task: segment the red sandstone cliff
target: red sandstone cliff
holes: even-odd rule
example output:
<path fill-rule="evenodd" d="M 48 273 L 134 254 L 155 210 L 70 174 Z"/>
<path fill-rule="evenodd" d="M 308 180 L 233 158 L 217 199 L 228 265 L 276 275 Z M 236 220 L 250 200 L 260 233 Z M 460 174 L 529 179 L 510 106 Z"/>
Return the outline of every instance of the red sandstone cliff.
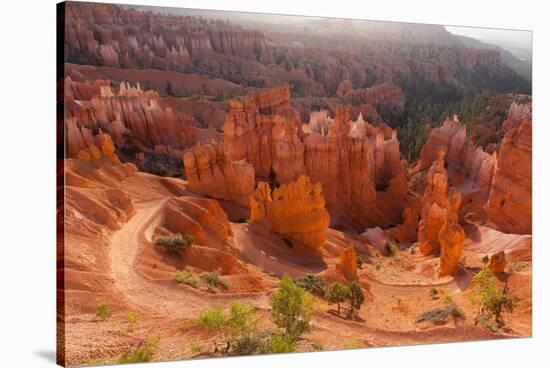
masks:
<path fill-rule="evenodd" d="M 405 172 L 400 159 L 399 143 L 395 131 L 384 124 L 374 126 L 365 121 L 360 113 L 357 120 L 351 120 L 348 107 L 337 106 L 334 119 L 329 117 L 326 111 L 312 112 L 309 124 L 300 126 L 297 112 L 289 106 L 290 95 L 287 85 L 272 89 L 252 93 L 241 100 L 233 100 L 224 125 L 224 141 L 227 146 L 227 155 L 233 160 L 245 159 L 254 166 L 256 176 L 263 180 L 275 178 L 278 183 L 289 183 L 304 173 L 315 182 L 321 183 L 328 210 L 335 225 L 362 230 L 366 227 L 377 226 L 388 227 L 402 222 L 402 214 L 407 193 Z"/>
<path fill-rule="evenodd" d="M 510 129 L 505 136 L 500 147 L 498 160 L 496 164 L 494 178 L 490 190 L 490 196 L 485 208 L 489 221 L 496 225 L 500 230 L 511 233 L 526 234 L 532 234 L 532 121 L 530 117 L 524 117 L 518 127 Z"/>
<path fill-rule="evenodd" d="M 208 197 L 227 200 L 245 207 L 249 206 L 249 198 L 254 190 L 254 168 L 244 160 L 236 161 L 232 161 L 225 156 L 223 144 L 198 143 L 196 146 L 184 153 L 183 158 L 185 173 L 189 182 L 189 189 L 195 192 L 200 193 Z"/>
<path fill-rule="evenodd" d="M 290 95 L 287 84 L 273 89 L 251 93 L 241 100 L 232 100 L 224 125 L 224 141 L 227 145 L 229 157 L 234 160 L 245 159 L 253 165 L 257 177 L 264 179 L 269 177 L 272 169 L 280 183 L 289 183 L 304 173 L 303 163 L 304 147 L 298 136 L 299 121 L 297 112 L 289 106 Z"/>
<path fill-rule="evenodd" d="M 170 107 L 162 108 L 159 104 L 160 99 L 157 93 L 151 90 L 143 91 L 138 84 L 134 87 L 122 82 L 116 93 L 107 81 L 102 81 L 79 83 L 67 78 L 66 83 L 66 112 L 66 132 L 67 152 L 69 156 L 73 156 L 90 144 L 94 136 L 104 132 L 108 132 L 119 147 L 127 146 L 130 142 L 143 151 L 148 150 L 166 153 L 174 157 L 180 158 L 182 154 L 181 150 L 194 144 L 198 141 L 217 138 L 217 133 L 212 129 L 201 129 L 196 127 L 196 123 L 189 114 L 174 112 Z M 77 99 L 90 97 L 89 101 Z"/>
<path fill-rule="evenodd" d="M 337 96 L 345 100 L 356 104 L 363 103 L 367 103 L 373 106 L 377 109 L 383 108 L 388 109 L 403 109 L 405 102 L 405 97 L 400 87 L 390 83 L 385 83 L 366 88 L 354 89 L 353 90 L 351 81 L 345 80 L 338 85 Z"/>
<path fill-rule="evenodd" d="M 446 161 L 450 167 L 466 173 L 477 186 L 483 189 L 488 189 L 491 183 L 497 158 L 496 153 L 490 154 L 484 151 L 481 147 L 477 147 L 466 135 L 466 127 L 455 117 L 453 120 L 449 119 L 445 120 L 441 128 L 435 128 L 430 131 L 430 135 L 422 150 L 417 168 L 421 170 L 428 168 L 438 157 L 438 152 L 442 149 L 447 152 Z"/>

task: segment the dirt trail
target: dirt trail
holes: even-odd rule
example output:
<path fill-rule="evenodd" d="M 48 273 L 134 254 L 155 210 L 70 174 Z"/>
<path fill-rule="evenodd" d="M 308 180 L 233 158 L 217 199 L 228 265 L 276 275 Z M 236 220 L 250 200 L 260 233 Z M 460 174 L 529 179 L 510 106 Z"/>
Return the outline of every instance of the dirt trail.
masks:
<path fill-rule="evenodd" d="M 150 281 L 135 271 L 135 263 L 141 247 L 150 243 L 153 230 L 162 222 L 161 210 L 169 198 L 165 198 L 140 203 L 136 205 L 137 213 L 119 230 L 112 237 L 110 247 L 110 265 L 114 286 L 125 296 L 127 303 L 137 309 L 148 311 L 153 314 L 168 315 L 175 317 L 193 317 L 197 315 L 203 310 L 217 303 L 226 304 L 235 299 L 247 300 L 260 307 L 267 305 L 268 299 L 265 294 L 242 295 L 214 295 L 206 294 L 185 286 L 175 285 L 171 287 L 157 284 Z"/>
<path fill-rule="evenodd" d="M 110 247 L 110 264 L 114 285 L 125 297 L 127 303 L 135 309 L 155 315 L 173 318 L 196 318 L 201 311 L 216 304 L 227 305 L 235 300 L 248 301 L 265 311 L 269 308 L 269 292 L 254 294 L 212 295 L 184 286 L 176 285 L 172 286 L 160 285 L 153 282 L 136 272 L 135 263 L 141 247 L 150 245 L 154 228 L 162 222 L 162 209 L 169 197 L 135 204 L 137 213 L 119 230 L 112 237 Z M 439 328 L 422 331 L 418 330 L 404 331 L 381 330 L 363 323 L 345 321 L 325 313 L 316 313 L 314 325 L 318 333 L 339 331 L 340 338 L 353 337 L 360 337 L 379 345 L 394 345 L 429 342 L 472 340 L 499 337 L 470 326 L 462 328 Z M 273 259 L 260 249 L 256 249 L 245 227 L 235 227 L 235 240 L 243 253 L 252 262 L 275 272 L 300 273 L 306 270 L 306 265 L 296 264 L 287 259 Z M 371 279 L 375 293 L 401 292 L 406 293 L 425 292 L 426 285 L 390 285 Z M 456 280 L 445 283 L 452 287 Z M 286 254 L 284 248 L 281 254 Z"/>

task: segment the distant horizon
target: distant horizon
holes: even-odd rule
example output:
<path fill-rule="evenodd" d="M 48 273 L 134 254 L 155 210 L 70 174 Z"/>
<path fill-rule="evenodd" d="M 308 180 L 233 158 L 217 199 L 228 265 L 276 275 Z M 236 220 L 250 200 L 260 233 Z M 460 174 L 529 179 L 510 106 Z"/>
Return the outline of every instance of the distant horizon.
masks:
<path fill-rule="evenodd" d="M 532 53 L 532 32 L 525 30 L 514 30 L 500 29 L 484 28 L 461 26 L 444 26 L 447 31 L 455 35 L 463 36 L 472 38 L 482 42 L 499 46 L 509 51 L 515 55 L 517 54 L 518 49 Z"/>

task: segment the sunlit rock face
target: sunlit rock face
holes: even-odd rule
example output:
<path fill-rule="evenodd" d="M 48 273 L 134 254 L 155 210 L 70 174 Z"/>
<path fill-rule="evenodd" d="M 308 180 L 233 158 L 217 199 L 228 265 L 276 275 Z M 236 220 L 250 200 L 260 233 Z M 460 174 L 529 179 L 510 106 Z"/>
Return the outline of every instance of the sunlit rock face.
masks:
<path fill-rule="evenodd" d="M 226 157 L 223 144 L 200 143 L 184 153 L 183 160 L 185 173 L 189 182 L 189 189 L 196 192 L 212 198 L 228 200 L 242 206 L 248 206 L 250 196 L 254 190 L 254 170 L 252 166 L 244 160 L 236 161 L 232 161 Z"/>
<path fill-rule="evenodd" d="M 429 137 L 421 152 L 419 162 L 417 167 L 420 171 L 429 168 L 438 156 L 438 152 L 443 149 L 447 152 L 446 159 L 446 163 L 451 167 L 466 173 L 478 187 L 488 190 L 492 180 L 497 157 L 496 153 L 490 154 L 474 144 L 467 136 L 466 131 L 466 126 L 460 122 L 455 115 L 454 119 L 447 119 L 440 128 L 431 129 Z"/>
<path fill-rule="evenodd" d="M 440 258 L 440 276 L 456 274 L 462 252 L 465 235 L 463 228 L 459 223 L 459 214 L 462 202 L 462 195 L 457 192 L 450 191 L 447 172 L 445 168 L 445 149 L 441 149 L 438 153 L 438 157 L 433 163 L 426 178 L 427 184 L 422 200 L 421 219 L 418 232 L 419 249 L 424 255 L 439 254 Z"/>
<path fill-rule="evenodd" d="M 499 229 L 509 233 L 532 234 L 532 121 L 530 117 L 524 117 L 518 127 L 510 129 L 505 136 L 501 144 L 490 191 L 490 195 L 485 208 L 489 222 L 493 224 Z"/>
<path fill-rule="evenodd" d="M 458 271 L 459 262 L 462 254 L 465 236 L 465 232 L 459 222 L 458 214 L 461 206 L 461 195 L 455 192 L 450 196 L 446 222 L 444 223 L 439 232 L 438 238 L 440 246 L 440 276 L 453 275 Z"/>
<path fill-rule="evenodd" d="M 356 120 L 351 120 L 349 109 L 344 106 L 337 106 L 334 117 L 330 118 L 327 111 L 312 112 L 309 123 L 300 125 L 298 114 L 289 104 L 290 96 L 287 84 L 279 87 L 252 93 L 240 100 L 231 100 L 224 127 L 224 139 L 227 149 L 227 156 L 234 160 L 245 160 L 253 165 L 258 180 L 268 180 L 278 185 L 295 181 L 302 173 L 311 178 L 312 182 L 321 183 L 328 210 L 335 225 L 362 230 L 367 227 L 384 226 L 401 223 L 407 189 L 403 165 L 400 159 L 400 149 L 395 130 L 384 124 L 374 126 L 364 120 L 361 113 Z"/>
<path fill-rule="evenodd" d="M 347 280 L 353 280 L 357 279 L 357 255 L 355 249 L 356 248 L 352 245 L 346 248 L 342 253 L 339 258 L 338 262 L 335 267 L 342 273 Z"/>
<path fill-rule="evenodd" d="M 313 181 L 321 183 L 329 211 L 335 223 L 353 223 L 356 228 L 361 230 L 367 227 L 380 226 L 386 227 L 392 223 L 400 223 L 406 194 L 406 185 L 399 185 L 406 181 L 402 164 L 400 160 L 399 143 L 393 130 L 388 131 L 386 126 L 373 126 L 364 120 L 361 113 L 355 121 L 350 119 L 348 107 L 338 106 L 333 120 L 324 115 L 313 115 L 310 123 L 303 131 L 307 132 L 304 138 L 305 152 L 305 172 Z M 378 206 L 381 202 L 377 200 L 377 189 L 381 195 L 392 193 L 386 197 L 394 199 L 383 203 L 387 206 L 383 212 Z"/>
<path fill-rule="evenodd" d="M 276 233 L 283 235 L 292 241 L 299 243 L 309 248 L 316 250 L 322 247 L 326 241 L 328 228 L 330 220 L 329 215 L 325 208 L 325 202 L 321 192 L 323 188 L 318 184 L 313 185 L 307 176 L 301 175 L 297 181 L 286 184 L 272 191 L 267 182 L 260 182 L 256 190 L 251 197 L 250 201 L 251 213 L 251 220 L 266 226 Z"/>

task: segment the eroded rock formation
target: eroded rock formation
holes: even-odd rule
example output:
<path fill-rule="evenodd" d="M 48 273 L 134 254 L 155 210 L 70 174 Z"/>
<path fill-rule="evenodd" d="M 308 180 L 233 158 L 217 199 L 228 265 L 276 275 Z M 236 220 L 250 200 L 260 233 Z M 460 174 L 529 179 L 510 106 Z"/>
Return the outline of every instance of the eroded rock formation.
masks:
<path fill-rule="evenodd" d="M 532 121 L 530 117 L 524 117 L 519 126 L 510 130 L 505 136 L 501 144 L 497 163 L 488 201 L 485 208 L 489 220 L 501 230 L 509 233 L 526 234 L 532 234 Z"/>
<path fill-rule="evenodd" d="M 269 178 L 272 170 L 280 183 L 288 183 L 297 179 L 299 175 L 304 174 L 304 147 L 298 136 L 299 117 L 296 111 L 289 106 L 290 94 L 287 84 L 279 87 L 259 92 L 253 92 L 241 100 L 232 100 L 224 125 L 224 140 L 228 148 L 228 157 L 234 160 L 245 159 L 252 164 L 258 177 L 265 180 Z"/>
<path fill-rule="evenodd" d="M 459 263 L 462 253 L 465 237 L 465 233 L 462 227 L 459 223 L 458 214 L 461 204 L 461 195 L 455 192 L 450 196 L 446 219 L 439 232 L 438 238 L 440 245 L 440 276 L 452 275 L 457 272 Z"/>
<path fill-rule="evenodd" d="M 297 181 L 286 184 L 272 191 L 267 182 L 260 182 L 256 190 L 250 199 L 251 220 L 263 224 L 275 232 L 307 247 L 316 250 L 323 246 L 327 238 L 327 232 L 330 220 L 329 215 L 325 208 L 325 202 L 321 192 L 322 188 L 320 184 L 312 184 L 307 176 L 301 175 Z"/>
<path fill-rule="evenodd" d="M 313 180 L 322 184 L 327 206 L 336 223 L 348 224 L 352 223 L 360 231 L 366 227 L 381 226 L 386 227 L 390 224 L 400 223 L 407 189 L 400 184 L 405 180 L 399 152 L 399 143 L 393 130 L 387 129 L 385 125 L 373 126 L 363 120 L 361 113 L 356 121 L 352 121 L 349 116 L 349 110 L 341 105 L 336 111 L 334 119 L 325 119 L 325 115 L 318 115 L 302 130 L 307 133 L 304 138 L 305 152 L 305 172 Z M 377 190 L 379 190 L 378 196 L 391 193 L 393 199 L 383 212 L 377 205 Z"/>
<path fill-rule="evenodd" d="M 522 120 L 526 118 L 531 119 L 532 117 L 532 106 L 530 102 L 523 102 L 513 101 L 509 109 L 508 114 L 506 119 L 503 123 L 501 128 L 501 132 L 503 136 L 509 131 L 513 129 L 521 127 Z"/>
<path fill-rule="evenodd" d="M 311 113 L 309 124 L 300 125 L 298 114 L 289 104 L 290 95 L 287 85 L 268 90 L 252 93 L 241 100 L 233 100 L 224 125 L 224 141 L 227 145 L 228 157 L 234 160 L 245 159 L 253 165 L 257 178 L 282 184 L 291 182 L 304 173 L 314 182 L 320 182 L 323 188 L 323 194 L 334 225 L 362 230 L 367 227 L 380 226 L 385 227 L 402 222 L 402 213 L 407 193 L 405 172 L 401 162 L 399 144 L 395 130 L 384 124 L 372 125 L 364 120 L 360 112 L 356 120 L 351 120 L 349 108 L 337 105 L 333 120 L 325 110 Z"/>
<path fill-rule="evenodd" d="M 217 201 L 203 198 L 196 198 L 183 196 L 170 199 L 164 209 L 164 227 L 173 233 L 189 234 L 193 236 L 201 243 L 223 243 L 232 233 L 230 225 L 226 214 L 222 209 Z"/>
<path fill-rule="evenodd" d="M 488 189 L 491 183 L 497 158 L 497 153 L 490 154 L 484 151 L 482 147 L 478 147 L 467 137 L 466 130 L 466 126 L 460 122 L 455 115 L 454 119 L 446 119 L 441 128 L 431 129 L 429 137 L 421 152 L 418 165 L 418 169 L 422 170 L 430 167 L 434 161 L 438 158 L 438 154 L 441 149 L 447 151 L 446 161 L 448 165 L 456 169 L 464 171 L 480 188 Z"/>
<path fill-rule="evenodd" d="M 467 47 L 441 26 L 421 25 L 392 25 L 396 32 L 366 21 L 352 27 L 338 25 L 339 20 L 325 20 L 317 26 L 308 28 L 308 38 L 293 42 L 277 42 L 280 32 L 246 29 L 221 20 L 204 21 L 201 17 L 170 15 L 106 4 L 68 3 L 66 7 L 66 33 L 65 46 L 68 62 L 124 68 L 170 70 L 187 73 L 206 74 L 238 83 L 267 88 L 285 81 L 293 81 L 297 92 L 304 95 L 322 95 L 336 91 L 342 80 L 352 80 L 358 90 L 352 90 L 361 100 L 365 94 L 369 99 L 394 101 L 393 93 L 388 94 L 386 85 L 398 84 L 407 92 L 430 89 L 436 94 L 440 92 L 459 97 L 483 89 L 518 89 L 525 93 L 530 89 L 529 85 L 505 64 L 499 51 Z M 298 25 L 286 24 L 286 31 L 295 34 L 304 32 Z M 334 42 L 335 33 L 346 41 Z M 369 92 L 371 88 L 377 88 L 375 93 Z M 363 37 L 355 37 L 358 31 Z"/>
<path fill-rule="evenodd" d="M 403 109 L 405 102 L 405 97 L 401 89 L 396 85 L 389 83 L 384 83 L 367 88 L 353 89 L 351 81 L 345 80 L 338 85 L 337 96 L 354 104 L 367 103 L 378 109 Z"/>
<path fill-rule="evenodd" d="M 426 180 L 427 183 L 422 200 L 423 207 L 422 209 L 418 235 L 419 248 L 422 253 L 427 255 L 437 253 L 440 247 L 439 242 L 439 233 L 441 228 L 447 220 L 447 209 L 449 205 L 448 196 L 449 185 L 447 172 L 444 165 L 445 150 L 440 150 L 438 159 L 434 161 L 428 173 Z"/>
<path fill-rule="evenodd" d="M 490 256 L 489 261 L 488 267 L 490 268 L 492 272 L 496 274 L 505 272 L 506 264 L 506 256 L 504 251 L 500 251 L 500 252 L 495 253 Z"/>
<path fill-rule="evenodd" d="M 244 160 L 234 161 L 228 158 L 225 153 L 223 144 L 203 143 L 199 142 L 196 146 L 184 153 L 183 160 L 185 173 L 189 182 L 189 189 L 195 192 L 214 198 L 227 200 L 243 206 L 249 206 L 249 198 L 254 190 L 254 168 Z"/>
<path fill-rule="evenodd" d="M 175 112 L 170 108 L 162 108 L 159 104 L 160 98 L 157 92 L 151 90 L 143 91 L 138 83 L 135 87 L 122 82 L 117 92 L 104 80 L 96 83 L 80 83 L 74 82 L 68 78 L 66 84 L 67 97 L 66 136 L 68 156 L 73 156 L 90 145 L 95 136 L 104 132 L 109 133 L 113 140 L 119 147 L 134 146 L 143 151 L 161 151 L 177 158 L 181 157 L 182 149 L 189 147 L 198 141 L 218 138 L 217 133 L 212 129 L 201 129 L 196 127 L 196 123 L 189 114 Z M 87 100 L 75 99 L 78 97 L 91 99 Z"/>
<path fill-rule="evenodd" d="M 419 250 L 426 255 L 440 253 L 440 276 L 451 275 L 456 272 L 462 252 L 465 235 L 464 231 L 459 222 L 459 216 L 462 200 L 461 194 L 457 192 L 449 192 L 449 184 L 447 172 L 445 168 L 445 149 L 440 149 L 437 159 L 433 162 L 426 179 L 426 186 L 422 201 L 421 219 L 418 232 Z"/>
<path fill-rule="evenodd" d="M 357 279 L 357 256 L 355 248 L 352 244 L 345 249 L 342 253 L 336 265 L 337 270 L 339 270 L 344 276 L 349 281 Z"/>

